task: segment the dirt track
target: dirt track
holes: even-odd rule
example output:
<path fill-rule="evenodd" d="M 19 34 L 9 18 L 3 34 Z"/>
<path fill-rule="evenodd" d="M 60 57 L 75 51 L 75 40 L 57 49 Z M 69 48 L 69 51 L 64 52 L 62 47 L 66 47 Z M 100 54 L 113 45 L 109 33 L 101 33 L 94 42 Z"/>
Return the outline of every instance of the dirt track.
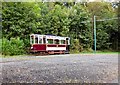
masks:
<path fill-rule="evenodd" d="M 8 58 L 10 59 L 3 58 L 1 63 L 0 61 L 0 63 L 2 66 L 2 78 L 1 82 L 5 83 L 9 83 L 11 82 L 16 83 L 14 82 L 27 83 L 25 82 L 32 83 L 84 83 L 82 82 L 89 83 L 118 83 L 118 55 L 116 54 L 68 54 L 66 55 L 55 55 L 41 56 L 27 56 L 20 58 Z"/>

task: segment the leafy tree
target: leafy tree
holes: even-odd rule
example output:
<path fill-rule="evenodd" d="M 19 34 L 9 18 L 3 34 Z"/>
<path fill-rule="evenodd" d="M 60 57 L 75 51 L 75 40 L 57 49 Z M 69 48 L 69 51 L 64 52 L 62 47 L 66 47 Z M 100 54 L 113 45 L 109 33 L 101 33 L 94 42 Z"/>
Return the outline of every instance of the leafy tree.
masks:
<path fill-rule="evenodd" d="M 31 2 L 27 3 L 19 2 L 16 3 L 12 2 L 3 2 L 2 5 L 3 5 L 2 8 L 2 18 L 3 16 L 2 20 L 4 21 L 2 21 L 3 31 L 2 29 L 3 33 L 3 37 L 7 37 L 5 38 L 10 39 L 12 37 L 19 37 L 23 39 L 24 39 L 28 38 L 26 39 L 30 38 L 28 37 L 30 33 L 34 33 L 35 32 L 39 22 L 37 22 L 37 18 L 41 17 L 40 16 L 39 12 L 40 10 L 38 5 Z"/>
<path fill-rule="evenodd" d="M 61 36 L 69 36 L 71 39 L 71 50 L 79 51 L 79 52 L 87 49 L 91 49 L 93 46 L 93 15 L 96 15 L 97 20 L 104 20 L 102 21 L 96 21 L 97 29 L 97 49 L 99 50 L 110 49 L 117 50 L 119 49 L 118 45 L 119 45 L 118 40 L 120 32 L 119 31 L 119 24 L 117 20 L 112 18 L 119 16 L 119 10 L 118 12 L 119 7 L 119 3 L 113 3 L 99 2 L 89 3 L 85 2 L 77 3 L 73 1 L 75 0 L 71 0 L 68 2 L 19 2 L 3 2 L 2 5 L 2 22 L 0 25 L 2 24 L 2 32 L 3 36 L 2 37 L 7 39 L 6 42 L 12 42 L 11 38 L 15 38 L 15 40 L 18 36 L 24 43 L 24 47 L 29 47 L 29 36 L 31 33 L 44 34 L 51 34 Z M 112 20 L 107 20 L 105 19 L 109 18 Z"/>
<path fill-rule="evenodd" d="M 110 47 L 114 48 L 113 47 L 117 49 L 117 45 L 114 47 L 116 41 L 116 45 L 118 41 L 117 35 L 112 35 L 117 32 L 118 32 L 118 24 L 116 20 L 115 20 L 111 18 L 117 17 L 116 13 L 117 14 L 115 9 L 113 8 L 111 3 L 103 2 L 99 3 L 101 2 L 95 2 L 93 3 L 89 3 L 87 4 L 87 8 L 91 14 L 91 16 L 92 18 L 94 14 L 95 15 L 97 16 L 96 19 L 99 20 L 104 20 L 102 21 L 97 21 L 97 29 L 96 27 L 97 31 L 97 49 L 101 50 L 104 49 L 109 49 Z M 107 20 L 108 18 L 112 20 Z"/>
<path fill-rule="evenodd" d="M 87 10 L 84 10 L 86 9 L 82 7 L 81 4 L 77 4 L 72 8 L 71 12 L 70 16 L 69 16 L 71 20 L 70 27 L 70 32 L 71 36 L 75 39 L 75 38 L 79 39 L 80 43 L 82 44 L 83 48 L 91 48 L 92 46 L 92 32 L 90 31 L 92 31 L 90 27 L 90 22 L 87 21 L 90 21 L 89 15 Z"/>

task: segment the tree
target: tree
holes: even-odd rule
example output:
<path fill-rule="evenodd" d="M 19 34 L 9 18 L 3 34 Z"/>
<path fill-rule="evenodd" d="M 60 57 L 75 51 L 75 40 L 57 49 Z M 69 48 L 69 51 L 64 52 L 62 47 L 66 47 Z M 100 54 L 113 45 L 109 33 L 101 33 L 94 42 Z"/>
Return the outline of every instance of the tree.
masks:
<path fill-rule="evenodd" d="M 89 3 L 87 4 L 87 8 L 91 14 L 91 16 L 92 18 L 94 14 L 95 15 L 97 16 L 97 20 L 101 20 L 101 19 L 104 21 L 97 21 L 97 29 L 96 27 L 97 31 L 97 49 L 101 50 L 105 49 L 109 49 L 115 47 L 113 48 L 117 48 L 117 46 L 114 47 L 116 41 L 117 42 L 118 42 L 117 38 L 118 39 L 116 35 L 112 35 L 118 31 L 118 25 L 117 21 L 113 19 L 114 20 L 105 20 L 107 19 L 111 19 L 118 16 L 117 15 L 117 14 L 115 9 L 113 8 L 111 3 L 103 2 L 95 2 L 93 3 Z"/>
<path fill-rule="evenodd" d="M 5 37 L 10 40 L 11 37 L 18 37 L 22 38 L 26 43 L 26 41 L 28 42 L 29 35 L 30 33 L 34 33 L 35 32 L 37 27 L 39 23 L 38 21 L 37 23 L 37 20 L 40 16 L 40 9 L 38 5 L 38 4 L 30 2 L 29 3 L 23 2 L 25 3 L 21 2 L 3 2 L 2 5 L 2 21 L 3 19 L 2 24 L 3 28 L 2 32 L 3 30 L 2 34 L 3 32 L 3 37 Z"/>
<path fill-rule="evenodd" d="M 90 21 L 89 23 L 90 20 L 88 10 L 87 10 L 79 3 L 76 4 L 76 5 L 72 7 L 69 18 L 71 19 L 70 27 L 69 30 L 70 28 L 70 33 L 74 40 L 75 39 L 79 39 L 79 41 L 83 47 L 84 49 L 89 48 L 93 47 L 92 46 L 92 35 L 91 31 L 92 31 L 90 27 Z"/>

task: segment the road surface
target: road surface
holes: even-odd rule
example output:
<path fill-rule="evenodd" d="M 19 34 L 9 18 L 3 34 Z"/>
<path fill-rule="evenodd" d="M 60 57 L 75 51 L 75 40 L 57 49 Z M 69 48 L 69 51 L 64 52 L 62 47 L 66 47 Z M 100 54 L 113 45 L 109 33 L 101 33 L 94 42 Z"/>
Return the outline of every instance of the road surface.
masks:
<path fill-rule="evenodd" d="M 56 55 L 38 56 L 26 56 L 18 58 L 2 58 L 2 60 L 0 63 L 2 67 L 1 70 L 2 68 L 0 75 L 2 75 L 1 83 L 14 83 L 18 82 L 23 83 L 118 83 L 118 54 L 66 54 L 64 55 Z"/>

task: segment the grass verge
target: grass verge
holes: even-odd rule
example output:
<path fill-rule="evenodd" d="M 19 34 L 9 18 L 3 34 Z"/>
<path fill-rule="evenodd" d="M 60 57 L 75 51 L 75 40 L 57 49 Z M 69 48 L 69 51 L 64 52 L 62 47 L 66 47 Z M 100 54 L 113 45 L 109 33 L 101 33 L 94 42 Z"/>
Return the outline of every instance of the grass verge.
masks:
<path fill-rule="evenodd" d="M 26 56 L 32 56 L 29 54 L 17 55 L 9 56 L 11 55 L 2 55 L 0 52 L 0 58 L 18 58 Z M 97 54 L 120 54 L 120 52 L 112 52 L 108 51 L 106 52 L 100 51 L 96 51 L 96 55 Z M 70 54 L 94 54 L 95 52 L 70 52 Z"/>
<path fill-rule="evenodd" d="M 27 56 L 31 56 L 26 54 L 20 55 L 14 55 L 12 56 L 8 55 L 4 55 L 0 54 L 0 58 L 17 58 Z"/>
<path fill-rule="evenodd" d="M 120 52 L 107 51 L 99 51 L 93 52 L 95 51 L 91 52 L 84 51 L 82 52 L 77 53 L 79 52 L 75 53 L 77 52 L 69 52 L 72 54 L 94 54 L 92 53 L 101 54 L 120 54 Z"/>

